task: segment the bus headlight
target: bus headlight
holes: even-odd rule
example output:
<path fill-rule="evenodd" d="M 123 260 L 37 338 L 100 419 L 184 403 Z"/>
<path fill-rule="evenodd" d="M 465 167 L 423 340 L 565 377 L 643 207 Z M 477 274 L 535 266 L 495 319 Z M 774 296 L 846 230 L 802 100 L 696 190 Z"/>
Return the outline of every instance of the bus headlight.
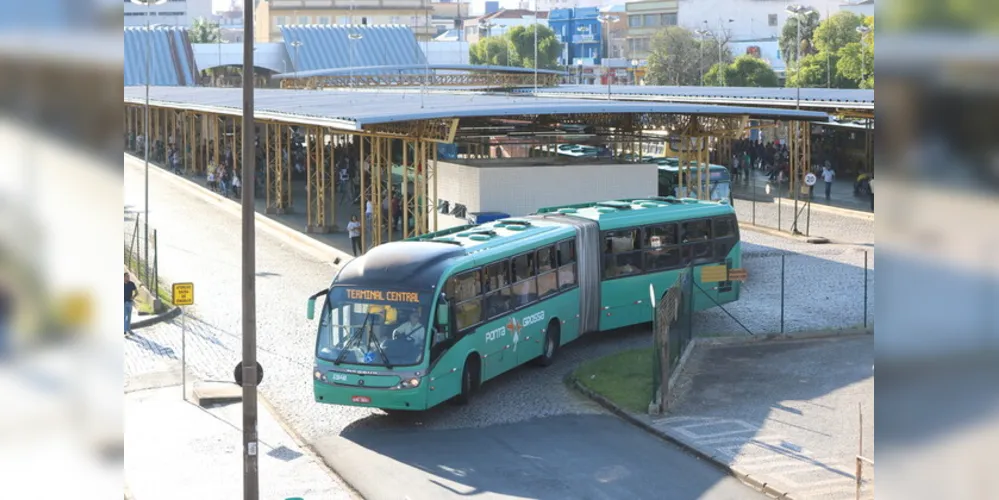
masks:
<path fill-rule="evenodd" d="M 404 380 L 400 385 L 404 388 L 415 388 L 419 386 L 420 384 L 420 379 L 418 378 L 410 378 L 412 379 Z"/>
<path fill-rule="evenodd" d="M 321 371 L 319 370 L 315 370 L 314 373 L 314 378 L 321 381 L 325 382 L 326 381 L 325 377 Z"/>

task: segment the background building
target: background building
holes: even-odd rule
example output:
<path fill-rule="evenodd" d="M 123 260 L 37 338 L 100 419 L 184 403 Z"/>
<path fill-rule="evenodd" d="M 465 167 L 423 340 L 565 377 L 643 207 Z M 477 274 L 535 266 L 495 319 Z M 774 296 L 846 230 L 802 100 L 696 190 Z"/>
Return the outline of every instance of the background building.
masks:
<path fill-rule="evenodd" d="M 549 21 L 549 26 L 555 33 L 557 40 L 563 44 L 560 61 L 562 65 L 572 66 L 581 64 L 586 65 L 598 64 L 605 56 L 603 48 L 604 36 L 603 24 L 598 19 L 600 12 L 596 7 L 585 7 L 583 8 L 557 9 L 550 12 Z"/>
<path fill-rule="evenodd" d="M 530 26 L 536 22 L 543 26 L 548 26 L 548 12 L 538 12 L 537 20 L 535 20 L 535 12 L 531 10 L 512 10 L 502 9 L 496 12 L 464 20 L 463 25 L 465 40 L 469 43 L 474 44 L 484 37 L 495 36 L 502 36 L 510 29 L 517 26 Z M 493 25 L 487 28 L 483 25 Z"/>
<path fill-rule="evenodd" d="M 258 2 L 255 11 L 255 30 L 254 37 L 256 42 L 282 42 L 281 26 L 324 25 L 402 25 L 409 27 L 420 41 L 439 35 L 438 29 L 432 21 L 433 8 L 431 0 L 393 0 L 389 2 L 365 2 L 349 0 L 270 0 Z"/>
<path fill-rule="evenodd" d="M 124 26 L 145 26 L 147 21 L 147 13 L 149 13 L 149 24 L 154 25 L 161 25 L 177 27 L 190 27 L 198 17 L 211 19 L 213 14 L 213 0 L 169 0 L 161 5 L 153 5 L 148 7 L 135 4 L 128 0 L 124 0 Z"/>
<path fill-rule="evenodd" d="M 678 25 L 678 18 L 679 2 L 675 0 L 644 0 L 625 4 L 626 17 L 622 21 L 627 22 L 627 51 L 626 58 L 644 60 L 648 57 L 652 37 L 665 27 Z M 692 0 L 688 3 L 696 3 L 696 0 Z"/>

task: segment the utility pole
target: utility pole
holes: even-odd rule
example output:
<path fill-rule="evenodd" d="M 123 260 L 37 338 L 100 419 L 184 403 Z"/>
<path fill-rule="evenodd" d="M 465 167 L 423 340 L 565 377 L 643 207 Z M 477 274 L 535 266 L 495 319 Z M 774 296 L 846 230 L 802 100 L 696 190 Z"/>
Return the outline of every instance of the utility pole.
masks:
<path fill-rule="evenodd" d="M 244 0 L 243 14 L 244 20 L 242 96 L 242 152 L 241 156 L 242 166 L 242 270 L 242 359 L 243 465 L 243 500 L 259 500 L 257 386 L 258 379 L 256 354 L 255 265 L 255 165 L 256 161 L 255 140 L 256 132 L 254 118 L 254 82 L 252 76 L 254 72 L 254 0 Z"/>

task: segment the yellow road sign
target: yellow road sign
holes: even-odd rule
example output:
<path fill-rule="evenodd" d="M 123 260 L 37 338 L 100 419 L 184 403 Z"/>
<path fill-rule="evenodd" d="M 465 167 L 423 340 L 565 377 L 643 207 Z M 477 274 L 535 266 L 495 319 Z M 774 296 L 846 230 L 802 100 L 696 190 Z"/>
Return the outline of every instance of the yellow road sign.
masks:
<path fill-rule="evenodd" d="M 701 283 L 713 283 L 722 282 L 727 280 L 727 274 L 728 270 L 726 265 L 716 265 L 712 266 L 706 266 L 701 268 Z"/>
<path fill-rule="evenodd" d="M 745 282 L 748 278 L 748 273 L 746 269 L 738 268 L 734 268 L 729 271 L 728 275 L 730 281 L 740 281 Z"/>
<path fill-rule="evenodd" d="M 174 305 L 181 306 L 189 306 L 194 304 L 194 283 L 174 283 L 172 289 L 172 301 Z"/>

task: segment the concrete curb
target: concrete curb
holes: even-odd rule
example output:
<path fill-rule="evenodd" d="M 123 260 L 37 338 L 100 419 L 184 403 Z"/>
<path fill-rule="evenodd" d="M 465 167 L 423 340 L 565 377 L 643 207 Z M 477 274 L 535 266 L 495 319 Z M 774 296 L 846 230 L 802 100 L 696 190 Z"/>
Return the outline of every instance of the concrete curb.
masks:
<path fill-rule="evenodd" d="M 719 460 L 713 455 L 676 437 L 661 431 L 597 393 L 584 386 L 571 372 L 568 377 L 573 388 L 624 420 L 641 429 L 663 440 L 678 446 L 691 453 L 700 459 L 704 460 L 756 490 L 776 498 L 788 500 L 794 500 L 787 492 L 781 491 L 758 479 L 738 470 Z"/>
<path fill-rule="evenodd" d="M 739 222 L 738 224 L 741 230 L 753 231 L 774 236 L 793 240 L 805 243 L 820 244 L 835 243 L 827 238 L 819 236 L 813 236 L 795 235 L 791 233 L 767 227 L 755 225 L 745 222 Z"/>
<path fill-rule="evenodd" d="M 813 340 L 831 338 L 844 338 L 874 335 L 874 326 L 866 328 L 853 328 L 838 330 L 816 331 L 807 331 L 796 333 L 750 335 L 735 335 L 727 336 L 694 338 L 695 343 L 712 345 L 741 344 L 803 340 Z"/>
<path fill-rule="evenodd" d="M 864 220 L 875 221 L 875 214 L 867 211 L 834 206 L 818 203 L 813 200 L 812 205 L 812 210 L 834 214 Z M 743 201 L 777 205 L 778 204 L 777 197 L 762 196 L 758 195 L 754 198 L 751 194 L 733 194 L 734 199 Z M 793 204 L 794 200 L 792 198 L 780 197 L 780 204 Z M 799 199 L 799 204 L 808 201 Z"/>
<path fill-rule="evenodd" d="M 255 223 L 278 239 L 288 245 L 302 249 L 302 247 L 319 260 L 332 262 L 338 258 L 343 263 L 352 259 L 351 255 L 309 237 L 298 231 L 268 217 L 254 209 Z M 185 177 L 174 174 L 151 162 L 150 166 L 158 173 L 177 185 L 191 192 L 207 202 L 214 203 L 234 216 L 241 217 L 242 213 L 241 203 L 210 191 L 199 184 Z M 124 153 L 125 161 L 143 162 L 140 158 Z"/>
<path fill-rule="evenodd" d="M 180 307 L 174 306 L 166 312 L 158 315 L 153 315 L 137 321 L 133 321 L 131 325 L 133 329 L 139 329 L 151 326 L 163 322 L 171 320 L 180 315 L 181 311 Z"/>

